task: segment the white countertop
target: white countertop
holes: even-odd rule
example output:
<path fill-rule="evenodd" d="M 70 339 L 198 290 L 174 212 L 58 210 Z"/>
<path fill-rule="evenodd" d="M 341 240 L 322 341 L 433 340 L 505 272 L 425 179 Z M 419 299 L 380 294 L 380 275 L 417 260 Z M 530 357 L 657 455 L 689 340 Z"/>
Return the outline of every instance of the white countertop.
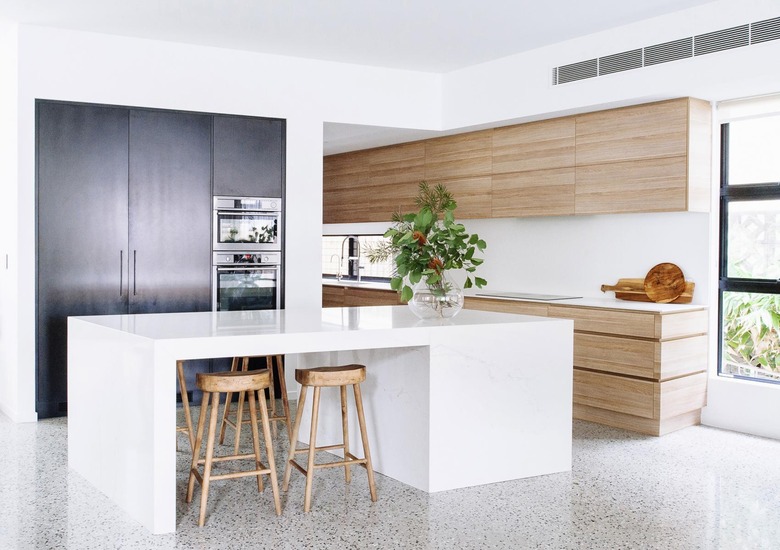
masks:
<path fill-rule="evenodd" d="M 645 311 L 663 313 L 671 313 L 706 309 L 707 305 L 695 304 L 666 304 L 650 302 L 641 302 L 622 300 L 607 297 L 601 298 L 588 297 L 553 300 L 536 300 L 528 298 L 516 299 L 516 298 L 492 296 L 479 296 L 471 293 L 468 297 L 493 300 L 514 301 L 531 302 L 567 306 L 619 309 L 633 311 Z"/>
<path fill-rule="evenodd" d="M 490 289 L 470 289 L 465 292 L 467 297 L 480 298 L 494 300 L 532 302 L 582 307 L 590 307 L 616 309 L 632 311 L 645 311 L 663 313 L 671 313 L 706 309 L 707 305 L 699 304 L 663 304 L 651 302 L 640 302 L 616 299 L 610 294 L 606 294 L 602 297 L 585 297 L 568 299 L 548 300 L 537 300 L 530 298 L 518 298 L 476 295 L 479 293 L 502 293 L 502 291 L 494 291 Z M 345 281 L 340 281 L 333 279 L 323 279 L 323 285 L 380 290 L 390 290 L 389 283 Z M 555 292 L 545 292 L 537 294 L 562 294 Z"/>
<path fill-rule="evenodd" d="M 229 336 L 278 335 L 297 335 L 333 333 L 348 331 L 380 331 L 411 329 L 418 332 L 449 327 L 461 327 L 497 324 L 544 322 L 545 318 L 471 310 L 463 310 L 452 319 L 423 321 L 414 316 L 406 305 L 394 306 L 377 306 L 245 311 L 111 315 L 74 317 L 80 320 L 153 340 L 172 340 Z"/>

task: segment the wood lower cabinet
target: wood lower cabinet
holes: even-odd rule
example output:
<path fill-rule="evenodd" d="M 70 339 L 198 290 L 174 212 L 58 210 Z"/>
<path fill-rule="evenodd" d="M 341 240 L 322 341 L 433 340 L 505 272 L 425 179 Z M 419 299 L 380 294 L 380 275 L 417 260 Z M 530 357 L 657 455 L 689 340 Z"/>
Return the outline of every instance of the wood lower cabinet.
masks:
<path fill-rule="evenodd" d="M 659 436 L 700 422 L 702 408 L 706 405 L 707 327 L 707 312 L 705 308 L 684 310 L 677 312 L 641 311 L 611 307 L 590 307 L 467 297 L 466 308 L 573 319 L 574 323 L 574 418 L 590 421 L 647 434 Z"/>
<path fill-rule="evenodd" d="M 401 305 L 397 291 L 379 289 L 359 288 L 350 286 L 328 285 L 323 285 L 322 290 L 322 307 L 342 307 L 365 306 L 390 305 Z"/>

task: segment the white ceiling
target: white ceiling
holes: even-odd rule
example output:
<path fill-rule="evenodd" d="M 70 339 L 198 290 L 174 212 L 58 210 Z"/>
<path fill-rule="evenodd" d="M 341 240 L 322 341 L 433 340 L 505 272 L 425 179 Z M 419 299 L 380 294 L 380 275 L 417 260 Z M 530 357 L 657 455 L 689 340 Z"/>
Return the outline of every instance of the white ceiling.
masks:
<path fill-rule="evenodd" d="M 709 2 L 714 0 L 480 0 L 82 0 L 0 0 L 0 17 L 21 23 L 301 57 L 391 68 L 443 73 L 498 58 Z M 325 153 L 357 149 L 427 137 L 427 133 L 341 124 L 325 124 Z"/>
<path fill-rule="evenodd" d="M 708 2 L 714 0 L 480 0 L 92 0 L 0 0 L 0 16 L 24 23 L 310 58 L 441 73 Z"/>

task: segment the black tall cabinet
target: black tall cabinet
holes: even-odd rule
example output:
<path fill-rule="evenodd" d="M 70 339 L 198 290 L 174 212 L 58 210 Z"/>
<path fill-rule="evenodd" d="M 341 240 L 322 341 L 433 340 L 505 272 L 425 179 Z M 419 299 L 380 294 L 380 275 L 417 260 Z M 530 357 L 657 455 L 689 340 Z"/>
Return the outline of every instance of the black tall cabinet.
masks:
<path fill-rule="evenodd" d="M 83 315 L 210 310 L 211 231 L 211 162 L 212 116 L 40 101 L 37 105 L 37 334 L 37 386 L 36 407 L 40 419 L 67 413 L 67 315 Z"/>

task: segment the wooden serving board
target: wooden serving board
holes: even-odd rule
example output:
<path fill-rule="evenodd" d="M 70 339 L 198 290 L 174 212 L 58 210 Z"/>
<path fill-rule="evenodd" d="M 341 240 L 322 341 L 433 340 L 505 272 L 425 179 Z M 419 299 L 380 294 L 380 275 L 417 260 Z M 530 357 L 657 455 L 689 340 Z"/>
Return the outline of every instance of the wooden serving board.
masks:
<path fill-rule="evenodd" d="M 601 285 L 602 292 L 610 291 L 614 291 L 617 299 L 646 302 L 654 302 L 647 294 L 645 290 L 645 279 L 637 278 L 627 278 L 623 279 L 619 279 L 615 285 Z M 668 303 L 684 304 L 691 303 L 692 300 L 695 283 L 686 280 L 684 290 L 679 297 Z"/>

